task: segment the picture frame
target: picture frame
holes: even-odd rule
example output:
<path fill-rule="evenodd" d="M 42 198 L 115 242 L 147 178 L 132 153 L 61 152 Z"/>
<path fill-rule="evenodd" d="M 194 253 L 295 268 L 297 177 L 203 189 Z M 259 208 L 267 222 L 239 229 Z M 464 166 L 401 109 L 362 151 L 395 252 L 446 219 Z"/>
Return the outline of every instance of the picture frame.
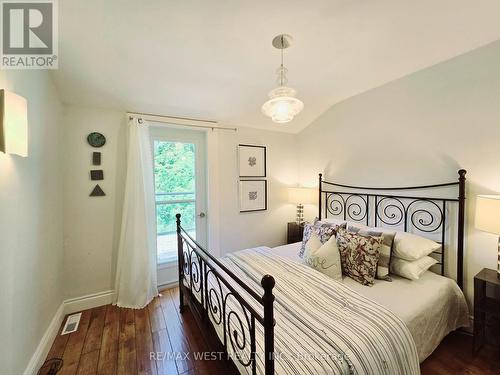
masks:
<path fill-rule="evenodd" d="M 259 177 L 266 177 L 266 147 L 262 146 L 243 144 L 238 144 L 238 154 L 239 176 L 240 178 Z"/>
<path fill-rule="evenodd" d="M 239 180 L 239 194 L 240 212 L 249 212 L 262 211 L 267 210 L 267 180 Z"/>

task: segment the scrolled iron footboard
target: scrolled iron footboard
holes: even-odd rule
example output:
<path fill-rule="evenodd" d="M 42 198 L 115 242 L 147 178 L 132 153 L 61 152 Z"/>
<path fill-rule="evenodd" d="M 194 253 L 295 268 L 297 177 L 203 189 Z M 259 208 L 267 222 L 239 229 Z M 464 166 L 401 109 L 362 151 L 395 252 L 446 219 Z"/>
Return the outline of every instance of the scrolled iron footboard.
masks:
<path fill-rule="evenodd" d="M 251 374 L 257 374 L 257 355 L 262 354 L 264 359 L 264 369 L 265 375 L 274 374 L 274 296 L 272 292 L 275 285 L 275 279 L 270 275 L 263 276 L 261 282 L 264 292 L 262 296 L 257 293 L 242 281 L 230 270 L 195 241 L 181 225 L 181 215 L 176 213 L 177 225 L 178 265 L 179 281 L 180 313 L 184 312 L 186 298 L 199 324 L 204 327 L 202 334 L 207 337 L 208 342 L 216 347 L 216 351 L 222 350 L 225 354 L 225 359 L 230 363 L 233 370 L 237 373 L 237 368 L 231 360 L 237 360 L 241 366 L 250 369 Z M 264 349 L 263 353 L 256 353 L 256 337 L 255 332 L 257 323 L 262 325 L 264 336 Z M 237 310 L 225 310 L 230 302 L 241 307 L 243 318 L 239 315 Z M 260 313 L 250 304 L 248 296 L 262 306 L 263 313 Z M 248 356 L 230 356 L 229 348 L 236 354 L 248 352 Z M 220 341 L 215 326 L 222 327 L 222 337 Z M 245 298 L 236 290 L 242 288 L 249 295 Z"/>

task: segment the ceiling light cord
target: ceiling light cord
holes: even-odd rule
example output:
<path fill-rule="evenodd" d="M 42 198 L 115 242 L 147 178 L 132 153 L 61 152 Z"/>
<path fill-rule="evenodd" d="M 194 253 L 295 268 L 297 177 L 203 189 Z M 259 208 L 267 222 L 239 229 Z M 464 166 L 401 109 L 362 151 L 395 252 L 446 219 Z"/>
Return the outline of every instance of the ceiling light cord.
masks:
<path fill-rule="evenodd" d="M 281 59 L 280 76 L 280 86 L 283 86 L 283 82 L 284 64 L 284 38 L 282 34 L 281 39 Z"/>

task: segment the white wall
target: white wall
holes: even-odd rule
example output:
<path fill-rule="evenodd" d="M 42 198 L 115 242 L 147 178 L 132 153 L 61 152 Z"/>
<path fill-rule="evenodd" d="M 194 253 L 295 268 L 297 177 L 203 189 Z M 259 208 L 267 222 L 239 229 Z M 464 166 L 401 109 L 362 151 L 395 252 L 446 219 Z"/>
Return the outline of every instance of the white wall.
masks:
<path fill-rule="evenodd" d="M 239 128 L 237 132 L 218 131 L 219 198 L 220 202 L 219 221 L 220 254 L 262 245 L 274 247 L 286 243 L 286 224 L 295 219 L 295 206 L 287 202 L 287 186 L 297 185 L 298 155 L 296 145 L 296 136 L 289 134 L 246 128 Z M 240 143 L 245 144 L 265 145 L 267 157 L 268 211 L 263 211 L 240 213 L 238 198 L 238 170 L 237 147 Z"/>
<path fill-rule="evenodd" d="M 27 98 L 29 129 L 29 156 L 25 158 L 0 153 L 0 349 L 0 374 L 22 374 L 63 299 L 62 261 L 63 257 L 62 232 L 62 193 L 61 148 L 62 143 L 61 108 L 56 91 L 46 71 L 0 71 L 0 86 Z"/>
<path fill-rule="evenodd" d="M 113 289 L 116 257 L 120 230 L 124 188 L 126 161 L 126 152 L 125 113 L 84 107 L 64 106 L 64 178 L 65 182 L 64 197 L 64 263 L 65 297 L 72 298 Z M 98 149 L 91 147 L 86 140 L 87 135 L 95 131 L 101 132 L 106 138 L 106 144 Z M 104 181 L 91 181 L 89 174 L 90 169 L 104 169 Z M 97 182 L 107 195 L 103 197 L 88 197 Z M 92 151 L 101 151 L 101 166 L 92 166 Z"/>
<path fill-rule="evenodd" d="M 123 200 L 126 154 L 126 119 L 124 113 L 85 107 L 64 106 L 65 137 L 64 166 L 65 181 L 64 202 L 65 298 L 72 298 L 113 289 Z M 219 131 L 207 131 L 209 161 L 208 170 L 210 197 L 208 212 L 211 224 L 210 249 L 217 255 L 253 246 L 264 245 L 273 246 L 284 244 L 286 240 L 286 223 L 293 220 L 295 207 L 287 202 L 286 187 L 297 183 L 298 156 L 296 150 L 295 135 L 247 128 L 239 128 L 237 132 Z M 266 145 L 267 149 L 268 211 L 239 214 L 238 201 L 238 186 L 237 147 L 238 143 Z M 86 137 L 91 131 L 99 131 L 107 137 L 106 145 L 101 148 L 104 174 L 104 181 L 100 183 L 107 196 L 94 198 L 88 196 L 93 186 L 88 174 L 91 167 L 91 154 L 94 149 L 87 144 Z"/>
<path fill-rule="evenodd" d="M 316 183 L 318 172 L 325 172 L 326 176 L 339 182 L 369 185 L 406 185 L 452 181 L 457 178 L 456 171 L 460 168 L 467 168 L 467 228 L 465 273 L 466 277 L 466 291 L 470 302 L 473 288 L 473 276 L 484 267 L 496 269 L 496 236 L 474 230 L 474 199 L 477 194 L 500 192 L 500 41 L 433 67 L 421 71 L 335 105 L 299 134 L 300 166 L 300 178 L 303 183 Z"/>

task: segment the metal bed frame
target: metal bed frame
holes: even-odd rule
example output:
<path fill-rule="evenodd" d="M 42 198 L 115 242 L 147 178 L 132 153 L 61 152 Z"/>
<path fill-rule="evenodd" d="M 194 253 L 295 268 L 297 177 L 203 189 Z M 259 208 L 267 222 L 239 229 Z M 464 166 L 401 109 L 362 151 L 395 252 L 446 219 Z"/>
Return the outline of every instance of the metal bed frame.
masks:
<path fill-rule="evenodd" d="M 261 280 L 262 294 L 257 293 L 242 280 L 194 240 L 181 225 L 181 215 L 177 214 L 177 229 L 180 312 L 184 312 L 186 300 L 197 322 L 200 332 L 214 352 L 221 353 L 228 366 L 228 373 L 239 373 L 235 360 L 252 374 L 256 374 L 256 356 L 264 355 L 264 375 L 274 375 L 274 299 L 273 290 L 276 280 L 270 275 L 264 275 Z M 450 204 L 458 204 L 457 233 L 457 284 L 462 289 L 463 283 L 464 228 L 465 210 L 465 170 L 460 169 L 458 181 L 439 184 L 405 187 L 367 187 L 339 184 L 323 180 L 319 173 L 319 220 L 323 217 L 334 216 L 355 222 L 393 227 L 402 227 L 405 232 L 414 231 L 424 234 L 441 235 L 441 251 L 436 252 L 440 257 L 441 275 L 445 274 L 446 232 L 448 220 L 447 213 Z M 458 186 L 458 198 L 443 198 L 421 193 L 443 188 L 453 188 L 455 191 Z M 257 323 L 261 325 L 264 333 L 264 353 L 257 353 L 255 332 Z M 239 312 L 234 310 L 226 311 L 228 300 L 242 308 Z M 413 196 L 405 192 L 419 191 L 419 196 Z M 222 328 L 222 339 L 217 332 L 216 326 Z M 246 353 L 250 354 L 235 357 L 233 353 Z M 255 309 L 249 301 L 256 302 L 259 308 Z M 236 289 L 245 291 L 245 297 Z"/>

